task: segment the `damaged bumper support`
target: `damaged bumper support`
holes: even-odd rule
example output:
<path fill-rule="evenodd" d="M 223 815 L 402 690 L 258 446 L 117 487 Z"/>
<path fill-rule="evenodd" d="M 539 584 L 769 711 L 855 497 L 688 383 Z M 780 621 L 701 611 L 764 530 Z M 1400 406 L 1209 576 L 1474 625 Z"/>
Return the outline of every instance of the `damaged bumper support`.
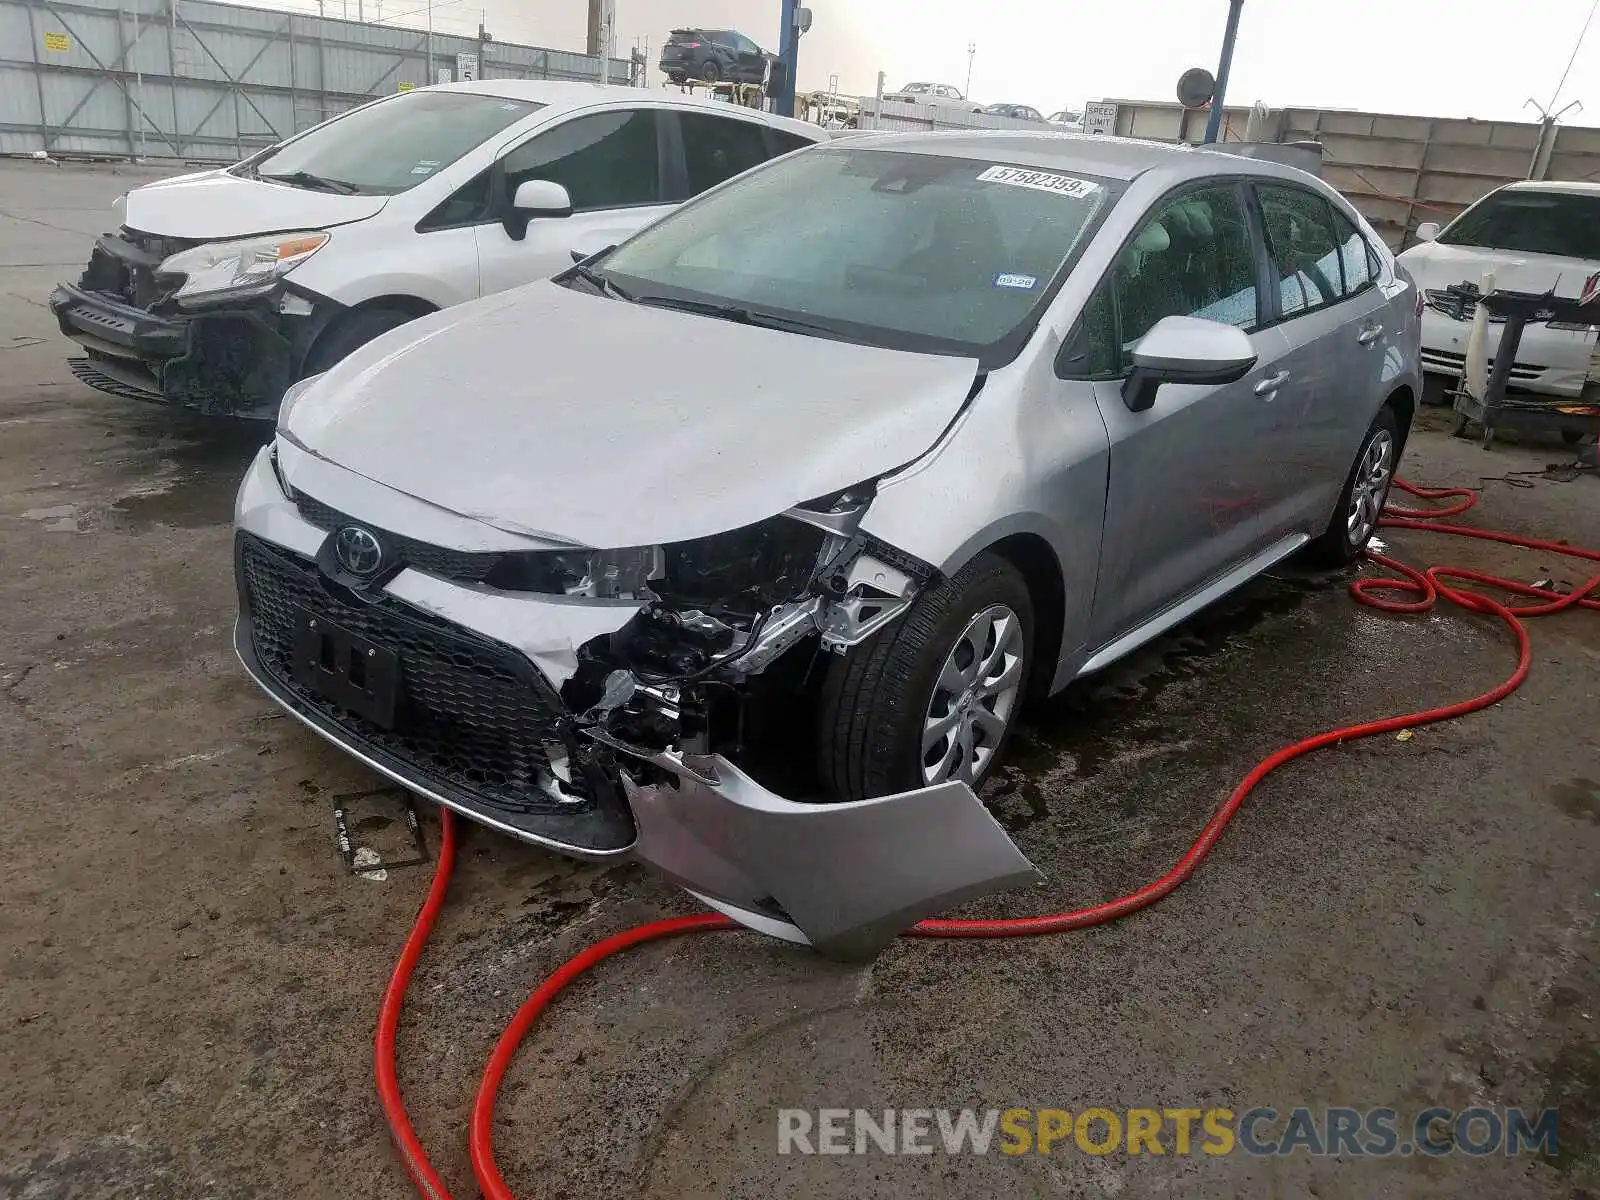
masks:
<path fill-rule="evenodd" d="M 154 274 L 161 254 L 108 234 L 99 240 L 87 271 L 78 284 L 58 284 L 48 302 L 63 334 L 84 348 L 88 357 L 72 360 L 70 367 L 79 380 L 108 394 L 189 408 L 207 414 L 271 419 L 318 332 L 330 320 L 338 306 L 277 282 L 251 295 L 235 295 L 220 303 L 179 306 L 167 295 Z"/>
<path fill-rule="evenodd" d="M 274 699 L 322 736 L 424 797 L 528 842 L 588 859 L 636 858 L 747 927 L 844 959 L 868 959 L 914 922 L 981 895 L 1036 882 L 1039 875 L 965 783 L 956 782 L 844 805 L 795 803 L 768 789 L 725 755 L 635 745 L 564 704 L 560 689 L 580 670 L 580 648 L 629 624 L 641 604 L 576 602 L 566 597 L 496 592 L 404 566 L 371 595 L 343 598 L 318 567 L 318 557 L 338 534 L 308 518 L 304 499 L 290 501 L 265 450 L 245 478 L 236 513 L 241 610 L 234 643 L 247 670 Z M 370 709 L 371 677 L 338 703 L 349 678 L 318 684 L 312 674 L 331 669 L 324 634 L 330 630 L 340 656 L 352 651 L 366 673 L 393 669 L 406 677 L 399 712 Z M 829 621 L 812 607 L 809 636 L 829 637 Z M 318 509 L 338 508 L 341 496 L 319 496 Z"/>

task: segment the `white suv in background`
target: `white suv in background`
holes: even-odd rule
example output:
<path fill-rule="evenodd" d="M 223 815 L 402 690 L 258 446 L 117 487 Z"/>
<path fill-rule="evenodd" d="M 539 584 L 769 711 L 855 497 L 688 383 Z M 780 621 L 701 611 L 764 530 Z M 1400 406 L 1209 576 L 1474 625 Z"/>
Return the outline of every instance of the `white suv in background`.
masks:
<path fill-rule="evenodd" d="M 74 375 L 103 391 L 221 414 L 271 419 L 290 384 L 327 369 L 383 332 L 424 314 L 551 275 L 571 265 L 573 250 L 595 251 L 620 242 L 683 201 L 765 161 L 830 136 L 818 126 L 713 101 L 624 87 L 495 79 L 412 90 L 365 104 L 226 168 L 179 176 L 135 189 L 118 202 L 118 231 L 101 236 L 81 279 L 58 286 L 50 300 L 63 332 L 89 353 L 71 364 Z"/>
<path fill-rule="evenodd" d="M 1437 223 L 1423 223 L 1416 232 L 1421 242 L 1398 257 L 1423 290 L 1422 363 L 1431 375 L 1459 379 L 1483 275 L 1492 271 L 1498 288 L 1575 298 L 1582 294 L 1586 279 L 1600 270 L 1600 183 L 1517 182 L 1489 193 L 1441 229 Z M 1597 333 L 1590 326 L 1540 321 L 1526 325 L 1509 378 L 1509 385 L 1529 392 L 1579 397 L 1591 375 Z M 1490 358 L 1500 335 L 1491 332 Z"/>

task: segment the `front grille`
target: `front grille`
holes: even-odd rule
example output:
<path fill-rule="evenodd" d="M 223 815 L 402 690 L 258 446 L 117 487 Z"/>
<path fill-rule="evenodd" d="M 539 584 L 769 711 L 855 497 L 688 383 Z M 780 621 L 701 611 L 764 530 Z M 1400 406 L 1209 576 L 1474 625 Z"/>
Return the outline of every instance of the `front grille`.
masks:
<path fill-rule="evenodd" d="M 351 517 L 320 501 L 299 493 L 294 500 L 303 519 L 319 528 L 331 532 L 349 524 L 357 524 L 379 534 L 386 545 L 408 566 L 439 578 L 465 583 L 483 583 L 506 556 L 499 552 L 468 552 L 435 546 L 383 530 Z"/>
<path fill-rule="evenodd" d="M 557 727 L 562 715 L 559 700 L 528 661 L 511 648 L 440 621 L 393 600 L 367 603 L 334 595 L 313 563 L 241 532 L 237 549 L 242 598 L 255 656 L 274 684 L 297 704 L 337 726 L 351 742 L 402 764 L 417 782 L 443 795 L 452 793 L 504 813 L 570 812 L 584 808 L 590 796 L 579 775 L 555 794 L 549 753 L 564 744 Z M 339 707 L 299 683 L 292 665 L 297 610 L 303 610 L 400 655 L 401 693 L 394 730 L 387 729 Z"/>
<path fill-rule="evenodd" d="M 1438 371 L 1460 374 L 1464 372 L 1465 355 L 1457 353 L 1424 347 L 1420 355 L 1424 366 Z M 1513 383 L 1535 383 L 1547 368 L 1541 365 L 1513 363 L 1508 380 Z M 1488 369 L 1493 370 L 1494 358 L 1489 358 Z"/>

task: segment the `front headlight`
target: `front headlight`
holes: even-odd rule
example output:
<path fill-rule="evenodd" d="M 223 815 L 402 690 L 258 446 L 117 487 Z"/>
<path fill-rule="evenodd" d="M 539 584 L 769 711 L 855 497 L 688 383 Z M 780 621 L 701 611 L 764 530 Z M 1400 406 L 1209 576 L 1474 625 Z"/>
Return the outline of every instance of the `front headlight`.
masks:
<path fill-rule="evenodd" d="M 331 239 L 327 231 L 305 231 L 235 241 L 208 243 L 177 253 L 164 260 L 158 269 L 159 274 L 187 276 L 175 295 L 179 302 L 202 297 L 211 301 L 235 292 L 250 293 L 269 285 L 303 263 Z"/>

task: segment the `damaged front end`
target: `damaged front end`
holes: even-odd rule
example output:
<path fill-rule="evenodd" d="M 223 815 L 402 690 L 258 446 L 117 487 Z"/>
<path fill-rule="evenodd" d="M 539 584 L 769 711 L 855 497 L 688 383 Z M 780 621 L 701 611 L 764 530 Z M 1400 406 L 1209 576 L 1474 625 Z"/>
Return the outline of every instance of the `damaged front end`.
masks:
<path fill-rule="evenodd" d="M 276 280 L 258 289 L 180 300 L 178 292 L 186 277 L 162 272 L 163 263 L 206 245 L 192 240 L 154 236 L 126 228 L 100 237 L 78 282 L 58 284 L 48 301 L 63 334 L 84 348 L 86 356 L 69 360 L 69 369 L 83 382 L 107 394 L 188 408 L 206 414 L 273 420 L 284 391 L 294 381 L 315 338 L 336 314 L 337 305 Z"/>
<path fill-rule="evenodd" d="M 747 528 L 641 554 L 632 586 L 645 604 L 621 630 L 586 642 L 561 693 L 579 736 L 609 749 L 639 830 L 633 855 L 746 926 L 847 959 L 869 958 L 916 920 L 974 897 L 1038 880 L 1037 874 L 965 783 L 952 782 L 893 796 L 842 802 L 821 792 L 806 767 L 814 759 L 814 702 L 827 655 L 843 655 L 901 617 L 936 576 L 936 570 L 859 530 L 872 497 L 870 488 L 852 490 Z"/>

